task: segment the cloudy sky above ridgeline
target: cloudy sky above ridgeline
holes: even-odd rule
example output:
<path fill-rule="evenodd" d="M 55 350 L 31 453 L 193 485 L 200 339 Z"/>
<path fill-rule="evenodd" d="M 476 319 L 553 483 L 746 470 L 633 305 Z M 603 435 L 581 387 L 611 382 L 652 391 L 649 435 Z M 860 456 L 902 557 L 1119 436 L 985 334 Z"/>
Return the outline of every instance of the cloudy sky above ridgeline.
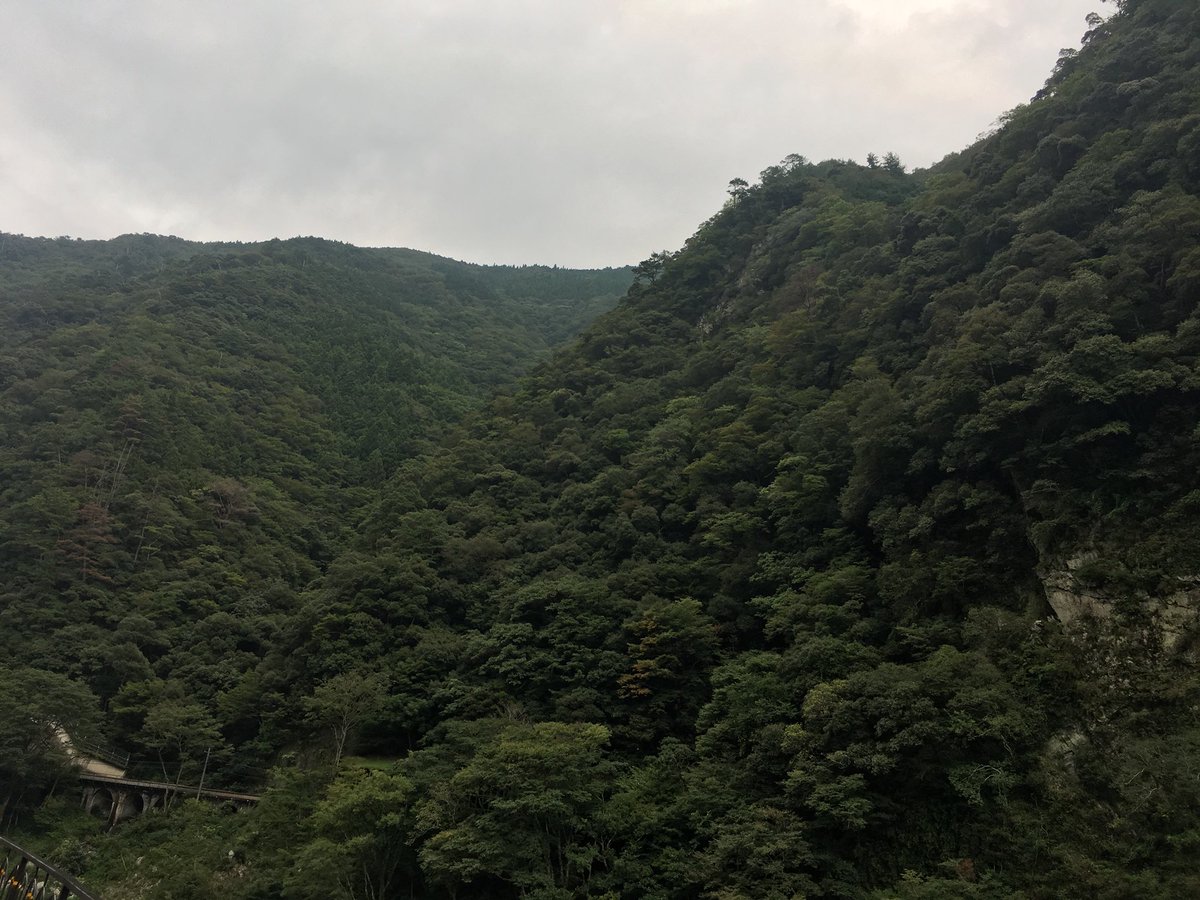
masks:
<path fill-rule="evenodd" d="M 198 240 L 254 240 L 312 234 L 369 246 L 409 246 L 471 261 L 598 266 L 636 262 L 657 249 L 674 249 L 722 203 L 729 178 L 748 178 L 789 154 L 863 160 L 868 152 L 896 151 L 909 166 L 924 166 L 961 147 L 1042 85 L 1061 47 L 1077 46 L 1087 11 L 1107 12 L 1099 0 L 348 0 L 208 0 L 199 4 L 153 0 L 11 0 L 0 35 L 0 231 L 105 238 L 128 232 L 170 233 Z"/>

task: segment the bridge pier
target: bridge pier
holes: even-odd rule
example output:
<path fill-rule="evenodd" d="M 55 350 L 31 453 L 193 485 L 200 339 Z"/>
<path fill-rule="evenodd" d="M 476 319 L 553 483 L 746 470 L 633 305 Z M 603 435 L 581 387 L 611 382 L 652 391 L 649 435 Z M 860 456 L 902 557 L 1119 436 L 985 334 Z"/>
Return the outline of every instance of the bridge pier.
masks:
<path fill-rule="evenodd" d="M 110 827 L 134 817 L 144 810 L 141 792 L 126 790 L 117 790 L 115 794 L 114 802 L 109 819 Z"/>
<path fill-rule="evenodd" d="M 82 806 L 86 812 L 99 815 L 104 818 L 109 818 L 114 804 L 114 797 L 108 788 L 104 787 L 84 784 Z"/>

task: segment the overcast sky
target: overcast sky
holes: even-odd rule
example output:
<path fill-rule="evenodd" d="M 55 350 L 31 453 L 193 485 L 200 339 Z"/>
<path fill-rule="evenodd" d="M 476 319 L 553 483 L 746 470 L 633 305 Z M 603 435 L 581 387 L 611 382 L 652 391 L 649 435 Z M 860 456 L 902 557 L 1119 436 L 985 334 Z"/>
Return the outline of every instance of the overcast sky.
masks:
<path fill-rule="evenodd" d="M 598 266 L 637 262 L 656 250 L 677 248 L 719 206 L 731 177 L 748 178 L 789 154 L 856 159 L 894 149 L 909 166 L 925 166 L 960 148 L 1042 85 L 1062 47 L 1075 47 L 1098 0 L 326 0 L 202 0 L 4 0 L 0 40 L 0 231 L 99 238 L 144 230 L 202 240 L 254 240 L 312 234 L 370 246 L 409 246 L 471 261 Z"/>

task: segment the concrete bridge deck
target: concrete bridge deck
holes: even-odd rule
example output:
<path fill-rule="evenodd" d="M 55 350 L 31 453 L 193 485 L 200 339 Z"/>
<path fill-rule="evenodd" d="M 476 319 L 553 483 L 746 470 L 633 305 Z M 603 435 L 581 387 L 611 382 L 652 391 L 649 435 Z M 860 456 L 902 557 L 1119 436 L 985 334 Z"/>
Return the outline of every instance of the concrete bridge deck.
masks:
<path fill-rule="evenodd" d="M 225 800 L 242 803 L 257 803 L 261 796 L 246 793 L 199 787 L 195 785 L 180 784 L 120 777 L 84 770 L 78 776 L 81 781 L 128 790 L 150 791 L 163 794 L 173 794 L 185 797 L 197 797 L 214 800 Z"/>

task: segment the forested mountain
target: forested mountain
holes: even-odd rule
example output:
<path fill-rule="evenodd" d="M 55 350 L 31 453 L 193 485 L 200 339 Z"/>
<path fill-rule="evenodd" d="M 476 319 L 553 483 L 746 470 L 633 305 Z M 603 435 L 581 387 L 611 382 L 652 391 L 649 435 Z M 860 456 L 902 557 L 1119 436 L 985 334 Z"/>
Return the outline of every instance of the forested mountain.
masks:
<path fill-rule="evenodd" d="M 615 302 L 631 281 L 628 269 L 597 271 L 472 266 L 414 251 L 361 249 L 311 238 L 246 245 L 195 244 L 172 238 L 129 235 L 106 243 L 2 236 L 0 240 L 0 627 L 19 640 L 20 652 L 5 660 L 69 675 L 87 685 L 108 708 L 118 692 L 170 679 L 165 696 L 210 724 L 229 725 L 215 705 L 278 639 L 300 603 L 300 595 L 345 547 L 361 509 L 383 477 L 495 389 Z M 152 756 L 144 740 L 130 748 Z"/>
<path fill-rule="evenodd" d="M 991 135 L 928 171 L 790 157 L 749 185 L 735 180 L 728 203 L 679 250 L 646 259 L 625 299 L 511 391 L 501 392 L 421 456 L 400 460 L 352 529 L 353 535 L 249 653 L 230 632 L 225 657 L 193 662 L 163 649 L 156 670 L 112 673 L 108 732 L 132 749 L 151 747 L 162 704 L 183 681 L 210 685 L 199 698 L 227 747 L 222 773 L 236 777 L 239 758 L 277 764 L 273 785 L 257 809 L 233 816 L 202 805 L 133 822 L 103 839 L 53 805 L 32 820 L 29 836 L 125 896 L 529 898 L 1171 898 L 1200 896 L 1200 682 L 1196 661 L 1200 558 L 1200 9 L 1178 0 L 1126 0 L 1112 19 L 1091 18 L 1081 51 L 1063 54 L 1044 90 Z M 338 703 L 354 715 L 361 759 L 328 766 L 310 755 Z M 195 678 L 188 665 L 220 667 L 247 651 L 235 676 Z M 184 737 L 171 759 L 186 761 L 214 739 Z M 41 615 L 72 616 L 69 598 L 45 603 Z M 303 469 L 285 476 L 318 493 L 323 482 Z M 232 513 L 222 528 L 252 528 Z"/>

